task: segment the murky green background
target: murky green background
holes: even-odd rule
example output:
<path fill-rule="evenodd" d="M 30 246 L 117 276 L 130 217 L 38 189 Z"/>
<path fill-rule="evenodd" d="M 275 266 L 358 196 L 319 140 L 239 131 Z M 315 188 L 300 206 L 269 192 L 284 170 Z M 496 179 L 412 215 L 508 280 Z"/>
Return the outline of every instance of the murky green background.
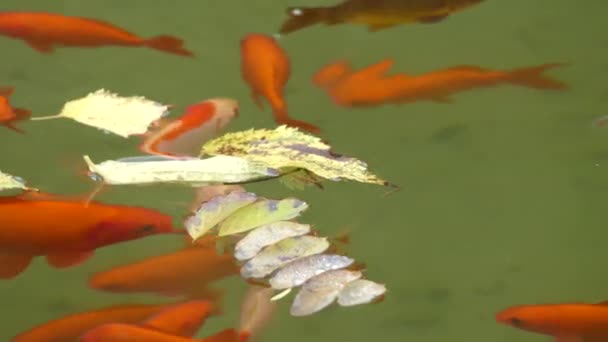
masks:
<path fill-rule="evenodd" d="M 384 303 L 347 309 L 335 307 L 307 319 L 288 316 L 289 299 L 282 302 L 278 315 L 259 340 L 265 341 L 441 341 L 540 341 L 544 338 L 495 324 L 494 313 L 513 304 L 578 301 L 594 302 L 608 298 L 608 277 L 606 267 L 606 197 L 608 193 L 608 130 L 591 125 L 593 118 L 607 114 L 608 94 L 604 73 L 608 70 L 608 42 L 602 33 L 606 30 L 606 1 L 587 0 L 584 4 L 571 1 L 490 0 L 435 25 L 407 25 L 370 35 L 362 26 L 315 27 L 286 36 L 281 42 L 292 59 L 292 77 L 286 91 L 292 116 L 320 125 L 337 152 L 367 160 L 375 172 L 404 187 L 401 192 L 383 198 L 383 188 L 353 183 L 326 184 L 324 192 L 313 188 L 295 194 L 312 205 L 303 218 L 329 235 L 349 226 L 353 233 L 350 254 L 368 265 L 367 277 L 388 285 L 389 292 Z M 33 109 L 34 115 L 56 114 L 65 102 L 103 87 L 124 95 L 142 95 L 161 102 L 176 104 L 175 116 L 187 105 L 215 96 L 233 97 L 241 102 L 241 114 L 229 130 L 275 126 L 269 110 L 262 112 L 254 106 L 239 71 L 239 39 L 248 32 L 273 33 L 284 19 L 285 6 L 326 4 L 330 1 L 222 1 L 74 0 L 68 1 L 4 0 L 2 10 L 45 11 L 104 19 L 141 35 L 173 34 L 182 38 L 198 58 L 187 59 L 147 49 L 115 48 L 88 49 L 64 48 L 51 55 L 38 54 L 21 42 L 0 37 L 0 84 L 16 86 L 12 105 Z M 395 58 L 394 72 L 421 73 L 464 63 L 502 70 L 551 62 L 570 62 L 570 66 L 550 71 L 553 76 L 572 86 L 567 92 L 547 92 L 507 86 L 458 94 L 452 104 L 425 103 L 358 110 L 336 108 L 325 94 L 311 85 L 310 77 L 321 65 L 345 57 L 358 68 L 388 57 Z M 0 282 L 0 340 L 5 341 L 17 333 L 58 316 L 114 303 L 160 300 L 153 296 L 121 296 L 94 292 L 86 288 L 87 275 L 112 266 L 177 249 L 183 242 L 178 238 L 160 236 L 98 250 L 94 258 L 81 266 L 61 271 L 49 268 L 41 257 L 16 280 Z M 138 154 L 136 138 L 126 140 L 68 120 L 23 123 L 27 136 L 0 129 L 0 169 L 24 177 L 33 185 L 54 193 L 77 193 L 90 190 L 91 184 L 74 176 L 68 165 L 81 165 L 81 154 L 89 154 L 96 161 Z M 172 187 L 124 188 L 104 192 L 99 200 L 159 208 L 181 220 L 192 195 L 188 189 Z M 237 324 L 237 312 L 245 283 L 236 277 L 227 281 L 226 316 L 209 321 L 200 336 Z M 249 189 L 272 198 L 295 195 L 277 183 L 252 185 Z"/>

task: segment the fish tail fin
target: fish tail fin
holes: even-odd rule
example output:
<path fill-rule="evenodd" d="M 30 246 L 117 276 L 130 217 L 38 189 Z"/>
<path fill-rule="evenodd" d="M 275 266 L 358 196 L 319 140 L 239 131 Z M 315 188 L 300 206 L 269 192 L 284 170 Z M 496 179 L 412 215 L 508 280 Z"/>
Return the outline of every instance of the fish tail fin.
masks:
<path fill-rule="evenodd" d="M 286 34 L 317 24 L 325 22 L 331 24 L 330 20 L 331 16 L 331 7 L 288 7 L 286 11 L 289 16 L 289 18 L 284 22 L 279 31 L 280 34 Z"/>
<path fill-rule="evenodd" d="M 320 132 L 320 128 L 318 126 L 302 121 L 290 118 L 286 108 L 276 108 L 273 112 L 276 122 L 281 125 L 286 125 L 291 127 L 295 127 L 314 134 L 318 134 Z"/>
<path fill-rule="evenodd" d="M 4 253 L 0 253 L 0 279 L 11 279 L 15 277 L 24 271 L 28 267 L 31 262 L 33 257 L 30 255 L 18 254 Z"/>
<path fill-rule="evenodd" d="M 185 56 L 193 57 L 194 55 L 192 52 L 184 48 L 183 44 L 183 40 L 172 36 L 164 35 L 154 37 L 145 41 L 144 45 L 153 49 L 171 53 L 178 55 Z"/>
<path fill-rule="evenodd" d="M 508 78 L 511 83 L 538 89 L 563 90 L 568 88 L 566 84 L 543 74 L 546 70 L 566 65 L 563 63 L 552 63 L 532 67 L 517 69 L 510 72 Z"/>

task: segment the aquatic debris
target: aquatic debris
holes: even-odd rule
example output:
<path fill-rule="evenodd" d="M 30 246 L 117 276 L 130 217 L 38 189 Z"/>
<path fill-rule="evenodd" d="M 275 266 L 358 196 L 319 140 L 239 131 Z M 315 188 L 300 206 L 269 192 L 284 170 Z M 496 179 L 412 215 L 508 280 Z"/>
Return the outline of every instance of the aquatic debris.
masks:
<path fill-rule="evenodd" d="M 338 181 L 345 179 L 359 182 L 390 186 L 394 186 L 368 171 L 366 163 L 357 159 L 333 154 L 330 146 L 322 142 L 320 138 L 303 133 L 296 128 L 283 125 L 273 130 L 263 129 L 256 130 L 252 129 L 239 132 L 229 133 L 208 142 L 201 147 L 201 156 L 210 155 L 228 155 L 240 157 L 251 161 L 262 162 L 284 174 L 299 169 L 304 169 L 323 179 Z"/>
<path fill-rule="evenodd" d="M 338 295 L 338 304 L 342 306 L 351 306 L 370 303 L 386 293 L 386 286 L 366 279 L 358 279 L 347 284 Z"/>
<path fill-rule="evenodd" d="M 105 184 L 116 185 L 135 185 L 165 183 L 171 183 L 186 184 L 192 186 L 198 186 L 222 183 L 240 183 L 276 177 L 277 172 L 266 165 L 231 156 L 217 156 L 205 159 L 193 158 L 182 158 L 178 159 L 155 156 L 144 156 L 105 161 L 95 165 L 86 154 L 84 159 L 90 171 L 94 176 L 98 176 Z"/>
<path fill-rule="evenodd" d="M 189 234 L 193 240 L 197 240 L 222 221 L 239 209 L 252 203 L 257 200 L 257 196 L 253 193 L 241 191 L 231 191 L 228 194 L 214 197 L 207 201 L 202 203 L 197 211 L 185 220 L 184 225 Z"/>
<path fill-rule="evenodd" d="M 130 136 L 143 134 L 148 131 L 150 124 L 162 117 L 168 114 L 169 106 L 152 101 L 140 96 L 126 97 L 119 96 L 104 89 L 100 89 L 82 98 L 70 101 L 65 104 L 60 114 L 50 116 L 30 118 L 33 121 L 60 118 L 69 118 L 86 125 L 94 127 L 120 136 L 126 138 Z"/>
<path fill-rule="evenodd" d="M 303 286 L 292 304 L 291 314 L 295 316 L 310 315 L 323 309 L 338 299 L 339 305 L 350 306 L 372 302 L 386 291 L 385 286 L 368 280 L 355 282 L 363 276 L 361 270 L 352 270 L 355 260 L 349 257 L 335 254 L 322 254 L 330 248 L 329 238 L 314 236 L 310 225 L 289 221 L 309 207 L 306 203 L 294 198 L 275 200 L 258 197 L 254 194 L 240 189 L 225 194 L 219 193 L 201 204 L 199 209 L 185 221 L 186 228 L 193 239 L 199 238 L 207 232 L 215 232 L 218 237 L 234 236 L 239 239 L 234 246 L 234 257 L 241 262 L 240 275 L 254 283 L 263 282 L 271 291 L 283 290 L 269 299 L 274 302 L 284 297 L 294 288 Z"/>
<path fill-rule="evenodd" d="M 292 261 L 308 256 L 321 253 L 328 249 L 330 245 L 326 237 L 317 237 L 306 235 L 284 239 L 273 245 L 267 247 L 254 257 L 247 262 L 241 269 L 241 276 L 245 278 L 263 278 Z"/>
<path fill-rule="evenodd" d="M 260 252 L 263 248 L 276 243 L 286 238 L 308 234 L 311 228 L 310 225 L 289 221 L 278 221 L 261 226 L 256 229 L 249 232 L 243 239 L 239 240 L 235 246 L 234 253 L 235 258 L 240 261 L 244 261 L 252 258 Z"/>
<path fill-rule="evenodd" d="M 334 302 L 340 293 L 347 284 L 362 277 L 362 273 L 359 271 L 344 270 L 343 269 L 325 272 L 311 279 L 305 283 L 295 297 L 290 310 L 290 314 L 294 316 L 304 316 L 313 314 L 325 308 Z"/>
<path fill-rule="evenodd" d="M 30 191 L 38 191 L 38 189 L 32 188 L 27 186 L 25 181 L 19 177 L 8 174 L 0 171 L 0 191 L 6 190 L 19 189 Z"/>
<path fill-rule="evenodd" d="M 225 220 L 219 224 L 219 231 L 218 236 L 222 236 L 231 235 L 243 232 L 274 222 L 288 220 L 299 216 L 301 212 L 305 211 L 308 207 L 307 203 L 295 198 L 288 198 L 282 200 L 262 199 L 254 203 L 239 209 Z"/>

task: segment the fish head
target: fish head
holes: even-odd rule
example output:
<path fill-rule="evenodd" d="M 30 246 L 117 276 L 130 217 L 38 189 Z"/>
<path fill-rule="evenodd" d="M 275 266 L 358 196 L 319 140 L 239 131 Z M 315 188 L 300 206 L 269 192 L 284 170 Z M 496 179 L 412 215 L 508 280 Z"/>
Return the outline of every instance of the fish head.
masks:
<path fill-rule="evenodd" d="M 523 330 L 544 334 L 553 335 L 565 328 L 568 314 L 564 309 L 555 305 L 522 305 L 508 308 L 500 312 L 496 316 L 496 321 L 501 324 L 505 324 Z"/>
<path fill-rule="evenodd" d="M 96 248 L 113 244 L 123 242 L 139 239 L 147 236 L 161 234 L 183 234 L 183 232 L 175 229 L 172 221 L 172 217 L 151 209 L 125 206 L 126 207 L 117 207 L 113 215 L 98 223 L 88 236 L 91 247 Z"/>

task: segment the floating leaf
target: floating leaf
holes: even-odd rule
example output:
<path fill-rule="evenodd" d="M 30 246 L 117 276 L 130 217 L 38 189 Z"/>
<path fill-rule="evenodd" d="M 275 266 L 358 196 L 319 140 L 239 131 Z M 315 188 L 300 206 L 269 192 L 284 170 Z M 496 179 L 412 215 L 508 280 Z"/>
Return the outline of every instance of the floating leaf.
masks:
<path fill-rule="evenodd" d="M 4 190 L 19 189 L 31 191 L 38 189 L 31 188 L 26 185 L 24 180 L 19 177 L 4 173 L 0 171 L 0 191 Z"/>
<path fill-rule="evenodd" d="M 252 258 L 264 248 L 280 241 L 286 238 L 298 236 L 310 233 L 310 225 L 289 221 L 280 221 L 271 223 L 258 227 L 250 232 L 235 245 L 234 255 L 237 260 L 244 261 Z"/>
<path fill-rule="evenodd" d="M 290 310 L 290 314 L 294 316 L 304 316 L 313 314 L 325 308 L 334 302 L 338 295 L 347 284 L 362 277 L 361 271 L 341 270 L 328 271 L 310 279 L 305 283 L 295 297 Z"/>
<path fill-rule="evenodd" d="M 235 212 L 225 220 L 218 225 L 218 236 L 223 236 L 235 234 L 243 232 L 274 222 L 288 220 L 297 217 L 302 212 L 308 208 L 307 203 L 295 198 L 288 198 L 281 200 L 264 199 L 242 208 Z"/>
<path fill-rule="evenodd" d="M 194 186 L 222 183 L 238 183 L 276 177 L 277 172 L 263 164 L 246 160 L 241 158 L 229 156 L 219 156 L 203 159 L 196 158 L 178 159 L 155 156 L 144 156 L 105 161 L 95 165 L 86 154 L 84 159 L 92 173 L 102 178 L 104 183 L 115 185 L 164 183 L 179 183 Z"/>
<path fill-rule="evenodd" d="M 214 197 L 203 203 L 197 211 L 185 221 L 184 226 L 194 241 L 205 234 L 219 223 L 239 209 L 252 203 L 258 198 L 253 193 L 241 191 L 233 191 L 225 195 Z"/>
<path fill-rule="evenodd" d="M 285 239 L 275 244 L 267 247 L 257 255 L 246 263 L 241 269 L 241 275 L 245 278 L 262 278 L 267 276 L 277 269 L 295 260 L 311 255 L 322 253 L 329 247 L 329 243 L 326 238 L 304 235 Z"/>
<path fill-rule="evenodd" d="M 346 285 L 339 294 L 338 299 L 338 304 L 342 306 L 351 306 L 370 303 L 385 293 L 386 289 L 385 285 L 376 283 L 366 279 L 358 279 Z"/>
<path fill-rule="evenodd" d="M 145 133 L 148 129 L 151 123 L 168 114 L 169 106 L 152 101 L 140 96 L 124 97 L 112 93 L 104 89 L 100 89 L 80 99 L 70 101 L 65 104 L 60 114 L 51 116 L 33 118 L 30 120 L 39 120 L 59 118 L 69 118 L 86 125 L 92 126 L 115 134 L 126 138 L 132 135 L 137 135 Z"/>
<path fill-rule="evenodd" d="M 345 256 L 329 254 L 317 254 L 296 260 L 277 271 L 272 278 L 270 278 L 269 283 L 273 289 L 279 290 L 291 288 L 299 286 L 303 284 L 310 279 L 327 271 L 335 270 L 345 268 L 351 265 L 355 260 Z"/>
<path fill-rule="evenodd" d="M 317 137 L 306 134 L 294 128 L 283 125 L 273 130 L 263 129 L 229 133 L 208 142 L 201 148 L 201 155 L 231 155 L 266 163 L 271 167 L 284 171 L 285 167 L 291 169 L 295 168 L 306 169 L 320 177 L 335 181 L 346 179 L 360 182 L 384 185 L 389 185 L 388 182 L 367 171 L 367 164 L 357 159 L 336 155 L 331 152 L 330 146 L 324 143 Z"/>

